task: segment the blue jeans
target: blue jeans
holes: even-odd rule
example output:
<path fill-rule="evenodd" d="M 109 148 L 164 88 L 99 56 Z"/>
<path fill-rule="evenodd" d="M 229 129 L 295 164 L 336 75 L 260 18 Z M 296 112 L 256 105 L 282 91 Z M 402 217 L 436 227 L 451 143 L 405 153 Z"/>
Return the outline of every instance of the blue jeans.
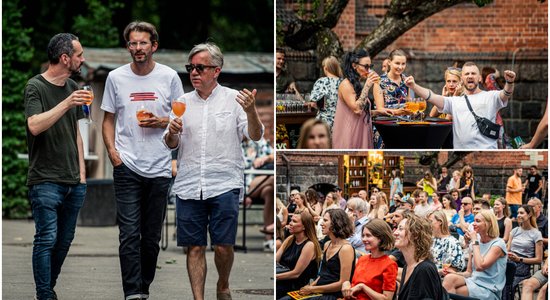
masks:
<path fill-rule="evenodd" d="M 53 290 L 72 241 L 74 237 L 76 224 L 79 211 L 83 204 L 86 193 L 86 184 L 60 184 L 48 182 L 29 186 L 29 198 L 35 223 L 35 231 L 33 253 L 32 259 L 34 279 L 36 286 L 36 291 L 38 300 L 53 298 Z"/>
<path fill-rule="evenodd" d="M 510 211 L 511 213 L 510 217 L 512 218 L 516 218 L 517 217 L 517 213 L 520 206 L 521 205 L 509 204 Z"/>
<path fill-rule="evenodd" d="M 117 205 L 117 222 L 119 226 L 119 256 L 121 268 L 123 288 L 125 297 L 142 294 L 149 294 L 149 287 L 154 279 L 158 255 L 160 249 L 159 244 L 167 202 L 167 195 L 171 178 L 158 177 L 154 178 L 147 178 L 136 174 L 123 164 L 114 168 L 113 173 L 115 193 Z"/>

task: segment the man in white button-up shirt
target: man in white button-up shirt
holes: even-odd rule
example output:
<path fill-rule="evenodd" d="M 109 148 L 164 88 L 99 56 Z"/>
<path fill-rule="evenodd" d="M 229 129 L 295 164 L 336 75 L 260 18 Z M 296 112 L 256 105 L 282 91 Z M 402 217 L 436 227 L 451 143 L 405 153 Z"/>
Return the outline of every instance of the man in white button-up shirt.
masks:
<path fill-rule="evenodd" d="M 229 277 L 234 258 L 233 247 L 235 242 L 238 219 L 239 201 L 242 197 L 244 162 L 240 145 L 244 135 L 257 142 L 263 136 L 263 126 L 260 121 L 255 105 L 256 90 L 250 91 L 246 89 L 238 91 L 219 85 L 217 80 L 223 66 L 223 54 L 213 42 L 196 45 L 190 52 L 186 67 L 195 90 L 180 97 L 178 101 L 186 103 L 186 111 L 181 118 L 173 118 L 164 134 L 164 141 L 169 149 L 178 149 L 178 171 L 173 188 L 177 198 L 178 246 L 188 247 L 187 269 L 195 299 L 203 299 L 206 274 L 205 250 L 207 245 L 207 227 L 210 232 L 210 238 L 215 250 L 215 262 L 219 277 L 217 284 L 217 299 L 231 299 L 229 287 Z"/>

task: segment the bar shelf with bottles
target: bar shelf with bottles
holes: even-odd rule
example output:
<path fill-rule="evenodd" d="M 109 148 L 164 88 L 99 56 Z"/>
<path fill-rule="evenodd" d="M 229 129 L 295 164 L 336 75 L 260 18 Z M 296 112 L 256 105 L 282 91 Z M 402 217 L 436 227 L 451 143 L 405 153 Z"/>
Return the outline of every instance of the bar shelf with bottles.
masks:
<path fill-rule="evenodd" d="M 389 195 L 391 171 L 398 168 L 402 179 L 404 172 L 404 158 L 400 156 L 390 155 L 386 155 L 381 151 L 370 151 L 364 155 L 344 155 L 341 161 L 339 181 L 340 186 L 344 186 L 344 194 L 348 197 L 362 190 L 368 191 L 375 186 Z"/>
<path fill-rule="evenodd" d="M 302 124 L 309 119 L 316 117 L 317 111 L 316 109 L 311 107 L 309 100 L 309 94 L 302 94 L 301 96 L 303 100 L 300 99 L 293 94 L 276 94 L 276 119 L 277 129 L 285 132 L 287 141 L 283 141 L 284 135 L 281 135 L 279 140 L 278 138 L 276 142 L 279 149 L 291 149 L 296 148 L 296 146 Z"/>

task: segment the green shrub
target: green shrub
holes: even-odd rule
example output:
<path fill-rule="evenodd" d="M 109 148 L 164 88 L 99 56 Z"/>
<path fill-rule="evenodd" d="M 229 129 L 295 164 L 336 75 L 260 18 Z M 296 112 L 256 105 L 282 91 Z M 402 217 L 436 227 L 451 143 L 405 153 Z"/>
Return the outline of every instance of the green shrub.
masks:
<path fill-rule="evenodd" d="M 2 175 L 2 204 L 3 216 L 10 218 L 27 217 L 29 209 L 29 204 L 27 198 L 26 175 L 28 164 L 26 160 L 18 159 L 17 154 L 27 152 L 26 141 L 23 92 L 27 80 L 32 76 L 29 64 L 34 53 L 30 37 L 31 29 L 21 27 L 21 10 L 18 0 L 3 1 L 3 16 L 2 20 L 3 26 L 2 61 L 3 67 L 2 78 L 3 82 L 2 95 Z"/>

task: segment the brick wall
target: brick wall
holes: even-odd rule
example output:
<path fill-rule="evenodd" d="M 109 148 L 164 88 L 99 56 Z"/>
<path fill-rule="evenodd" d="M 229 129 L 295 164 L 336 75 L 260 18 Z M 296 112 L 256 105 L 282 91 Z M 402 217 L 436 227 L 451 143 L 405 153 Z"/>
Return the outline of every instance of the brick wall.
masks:
<path fill-rule="evenodd" d="M 341 44 L 344 49 L 350 49 L 354 47 L 356 43 L 356 31 L 355 12 L 356 8 L 355 5 L 356 1 L 350 0 L 344 11 L 343 11 L 337 24 L 333 29 L 333 31 L 340 39 Z"/>
<path fill-rule="evenodd" d="M 276 195 L 286 201 L 289 186 L 299 186 L 303 192 L 309 187 L 318 183 L 329 183 L 338 186 L 338 159 L 341 155 L 348 154 L 366 155 L 367 152 L 300 152 L 278 151 L 276 162 L 277 166 L 276 183 Z M 513 169 L 519 166 L 524 167 L 524 181 L 526 177 L 526 172 L 531 165 L 537 165 L 540 172 L 547 172 L 548 158 L 546 151 L 529 151 L 497 152 L 482 151 L 473 152 L 450 168 L 450 173 L 455 170 L 459 170 L 468 163 L 474 170 L 474 174 L 479 186 L 480 193 L 490 193 L 494 195 L 504 195 L 506 182 L 509 176 L 513 175 Z M 397 155 L 405 157 L 405 174 L 403 179 L 405 183 L 413 184 L 421 178 L 423 173 L 428 167 L 419 164 L 418 159 L 426 152 L 410 151 L 386 151 L 386 155 Z M 441 151 L 438 155 L 438 160 L 441 164 L 447 160 L 449 152 Z M 284 161 L 288 160 L 289 164 Z"/>
<path fill-rule="evenodd" d="M 444 10 L 424 20 L 395 41 L 388 49 L 404 48 L 422 51 L 439 52 L 455 51 L 464 52 L 511 52 L 518 48 L 527 49 L 543 49 L 547 47 L 548 4 L 530 0 L 509 0 L 505 1 L 496 1 L 479 9 L 475 4 L 469 3 L 460 4 Z M 390 0 L 351 0 L 343 13 L 341 18 L 346 20 L 355 17 L 355 11 L 347 8 L 366 7 L 367 13 L 381 19 L 385 13 L 389 4 Z M 343 45 L 346 50 L 352 49 L 363 38 L 365 33 L 347 27 L 348 21 L 337 24 L 333 30 L 340 36 L 347 38 L 352 33 L 356 34 L 356 42 L 350 44 L 347 40 Z"/>
<path fill-rule="evenodd" d="M 434 52 L 457 51 L 468 52 L 509 52 L 519 48 L 528 49 L 539 49 L 547 47 L 548 38 L 547 25 L 548 7 L 547 3 L 540 3 L 536 1 L 524 0 L 509 0 L 505 1 L 496 1 L 482 8 L 478 8 L 475 4 L 470 3 L 460 4 L 440 12 L 423 21 L 397 40 L 390 48 L 399 48 L 403 47 Z"/>

